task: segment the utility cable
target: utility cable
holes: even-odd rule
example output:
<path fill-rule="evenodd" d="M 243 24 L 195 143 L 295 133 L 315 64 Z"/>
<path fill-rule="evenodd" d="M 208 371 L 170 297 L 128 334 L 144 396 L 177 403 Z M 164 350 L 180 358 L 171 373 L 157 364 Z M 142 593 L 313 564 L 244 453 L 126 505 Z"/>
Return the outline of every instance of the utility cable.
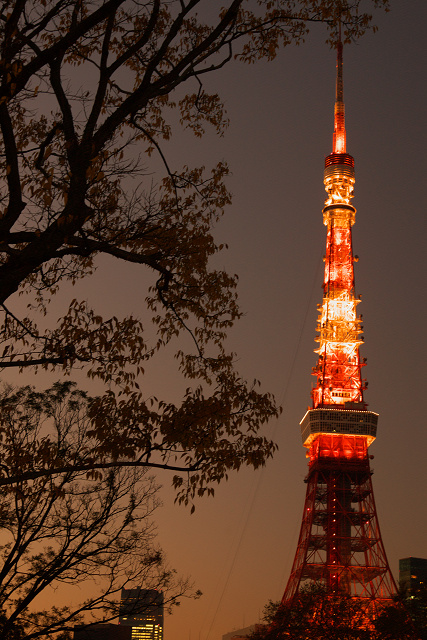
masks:
<path fill-rule="evenodd" d="M 233 571 L 243 539 L 245 535 L 255 502 L 257 496 L 259 491 L 266 467 L 262 467 L 254 486 L 252 495 L 247 513 L 229 569 L 226 576 L 223 588 L 205 640 L 209 640 L 213 628 Z M 288 393 L 290 382 L 293 376 L 294 371 L 308 317 L 312 305 L 312 301 L 316 284 L 319 280 L 319 273 L 323 261 L 320 257 L 315 273 L 306 309 L 291 363 L 288 377 L 285 385 L 280 404 L 284 405 Z M 278 427 L 278 421 L 276 421 L 272 431 L 272 439 L 274 437 Z"/>

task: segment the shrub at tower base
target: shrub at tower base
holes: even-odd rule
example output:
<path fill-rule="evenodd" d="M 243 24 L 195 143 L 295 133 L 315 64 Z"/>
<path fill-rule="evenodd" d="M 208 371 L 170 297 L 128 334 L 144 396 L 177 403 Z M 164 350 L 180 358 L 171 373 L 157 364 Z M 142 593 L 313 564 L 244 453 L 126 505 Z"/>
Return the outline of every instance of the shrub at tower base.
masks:
<path fill-rule="evenodd" d="M 291 604 L 281 606 L 279 602 L 269 602 L 264 609 L 263 620 L 264 624 L 258 625 L 255 631 L 249 636 L 250 640 L 423 640 L 427 639 L 427 604 L 426 593 L 415 600 L 409 600 L 406 604 L 399 595 L 394 604 L 386 606 L 373 617 L 367 617 L 365 603 L 349 596 L 328 596 L 321 587 L 313 586 L 307 588 L 303 588 Z"/>

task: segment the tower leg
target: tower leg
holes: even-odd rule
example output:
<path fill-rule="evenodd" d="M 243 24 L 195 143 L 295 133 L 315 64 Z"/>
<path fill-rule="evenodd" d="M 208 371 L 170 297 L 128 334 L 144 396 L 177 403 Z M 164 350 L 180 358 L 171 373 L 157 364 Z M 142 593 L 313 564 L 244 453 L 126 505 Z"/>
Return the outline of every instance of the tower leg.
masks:
<path fill-rule="evenodd" d="M 370 606 L 390 603 L 396 591 L 396 586 L 388 564 L 381 537 L 374 499 L 368 454 L 361 458 L 343 459 L 332 455 L 338 448 L 331 446 L 331 457 L 318 456 L 311 462 L 306 480 L 307 490 L 298 545 L 290 577 L 282 601 L 283 605 L 291 602 L 304 584 L 315 583 L 322 586 L 328 595 L 343 595 L 365 600 Z M 346 436 L 327 436 L 336 440 Z"/>

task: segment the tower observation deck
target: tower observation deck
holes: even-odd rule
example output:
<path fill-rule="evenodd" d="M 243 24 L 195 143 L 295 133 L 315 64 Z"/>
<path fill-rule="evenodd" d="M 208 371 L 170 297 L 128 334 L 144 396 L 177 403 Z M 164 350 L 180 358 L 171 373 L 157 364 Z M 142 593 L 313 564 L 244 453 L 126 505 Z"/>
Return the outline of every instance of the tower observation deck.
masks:
<path fill-rule="evenodd" d="M 325 159 L 324 182 L 327 195 L 323 212 L 323 221 L 327 231 L 322 303 L 318 305 L 317 347 L 318 361 L 312 371 L 317 381 L 312 391 L 312 405 L 301 421 L 302 438 L 309 462 L 306 496 L 298 545 L 290 577 L 282 600 L 284 604 L 293 600 L 303 585 L 311 581 L 323 586 L 327 593 L 365 599 L 370 607 L 391 602 L 396 586 L 388 564 L 380 533 L 373 492 L 368 448 L 376 438 L 378 414 L 367 409 L 364 394 L 367 384 L 361 373 L 366 361 L 360 358 L 359 349 L 363 341 L 362 316 L 357 314 L 360 298 L 355 295 L 354 263 L 357 259 L 352 252 L 352 227 L 355 222 L 356 210 L 351 203 L 354 193 L 354 158 L 347 153 L 343 88 L 343 69 L 342 46 L 340 41 L 337 47 L 337 73 L 332 152 Z"/>

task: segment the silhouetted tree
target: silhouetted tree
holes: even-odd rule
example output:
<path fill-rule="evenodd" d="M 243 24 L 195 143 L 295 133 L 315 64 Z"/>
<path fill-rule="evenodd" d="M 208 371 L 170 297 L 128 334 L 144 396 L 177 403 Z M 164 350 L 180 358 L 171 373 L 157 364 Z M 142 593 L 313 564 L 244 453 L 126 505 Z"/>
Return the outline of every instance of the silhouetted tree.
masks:
<path fill-rule="evenodd" d="M 79 470 L 93 442 L 87 412 L 88 398 L 69 383 L 55 385 L 43 393 L 35 392 L 30 387 L 3 391 L 0 398 L 0 457 L 3 474 L 14 479 L 13 485 L 0 487 L 0 525 L 1 529 L 0 568 L 0 639 L 15 640 L 48 637 L 66 638 L 75 623 L 110 620 L 118 616 L 118 603 L 122 587 L 130 584 L 164 590 L 166 606 L 171 606 L 181 594 L 192 595 L 188 581 L 178 580 L 165 564 L 162 552 L 156 545 L 151 515 L 157 506 L 157 487 L 145 469 L 110 469 L 102 474 L 94 470 L 90 476 Z M 62 460 L 63 471 L 54 475 L 37 473 L 35 479 L 21 479 L 22 469 L 49 468 L 58 459 Z M 56 590 L 61 585 L 67 587 L 70 605 L 60 606 L 55 595 L 55 605 L 47 608 L 50 587 Z M 80 593 L 69 589 L 84 585 L 89 596 L 82 602 Z M 43 593 L 44 610 L 40 610 L 38 600 Z"/>
<path fill-rule="evenodd" d="M 0 612 L 0 637 L 6 640 L 23 640 L 25 637 L 25 630 L 21 625 L 17 624 L 13 625 L 9 625 L 8 618 L 4 612 Z"/>
<path fill-rule="evenodd" d="M 395 601 L 394 605 L 384 608 L 379 614 L 374 622 L 378 640 L 427 640 L 427 589 L 422 585 L 415 589 L 409 594 L 402 592 L 397 595 Z"/>
<path fill-rule="evenodd" d="M 282 605 L 278 602 L 269 601 L 264 610 L 263 625 L 259 625 L 250 637 L 251 640 L 397 640 L 422 640 L 425 636 L 422 626 L 413 623 L 416 616 L 412 615 L 401 598 L 380 609 L 370 609 L 369 604 L 363 600 L 344 595 L 328 595 L 321 586 L 314 585 L 301 591 L 291 604 Z"/>
<path fill-rule="evenodd" d="M 221 135 L 228 122 L 220 96 L 207 92 L 202 79 L 235 59 L 249 63 L 275 57 L 280 47 L 303 41 L 309 23 L 324 22 L 333 41 L 338 17 L 344 25 L 347 40 L 360 36 L 369 25 L 371 17 L 359 7 L 361 0 L 228 0 L 222 3 L 189 0 L 6 0 L 0 3 L 0 219 L 0 367 L 57 367 L 68 373 L 77 365 L 109 385 L 109 391 L 90 406 L 95 440 L 91 465 L 132 462 L 137 465 L 191 472 L 187 484 L 178 474 L 174 480 L 181 501 L 212 490 L 211 484 L 245 463 L 257 468 L 274 452 L 274 444 L 258 434 L 261 424 L 279 413 L 272 398 L 238 376 L 234 356 L 223 347 L 227 330 L 240 316 L 235 293 L 236 277 L 209 267 L 209 259 L 223 247 L 216 245 L 210 230 L 231 199 L 223 180 L 229 169 L 222 161 L 209 172 L 202 167 L 171 167 L 162 144 L 170 139 L 176 127 L 188 128 L 201 137 L 208 125 Z M 48 312 L 50 299 L 67 283 L 91 276 L 102 255 L 124 261 L 152 275 L 152 287 L 146 292 L 147 318 L 102 318 L 87 302 L 72 300 L 65 315 L 56 322 Z M 139 389 L 145 364 L 182 332 L 190 336 L 192 347 L 185 352 L 179 342 L 175 352 L 181 374 L 192 382 L 179 403 L 148 397 Z M 13 295 L 24 292 L 31 297 L 28 317 L 21 317 L 14 309 Z M 143 331 L 152 319 L 157 336 L 151 341 Z M 370 7 L 387 5 L 387 0 L 369 0 Z M 0 482 L 3 486 L 11 480 L 2 472 Z"/>
<path fill-rule="evenodd" d="M 282 639 L 303 640 L 371 640 L 370 631 L 363 628 L 364 611 L 363 604 L 346 596 L 335 596 L 327 595 L 322 588 L 314 587 L 301 591 L 291 604 L 285 606 L 278 603 L 269 602 L 264 611 L 264 619 L 267 624 L 259 628 L 251 638 L 255 640 L 278 640 Z"/>

